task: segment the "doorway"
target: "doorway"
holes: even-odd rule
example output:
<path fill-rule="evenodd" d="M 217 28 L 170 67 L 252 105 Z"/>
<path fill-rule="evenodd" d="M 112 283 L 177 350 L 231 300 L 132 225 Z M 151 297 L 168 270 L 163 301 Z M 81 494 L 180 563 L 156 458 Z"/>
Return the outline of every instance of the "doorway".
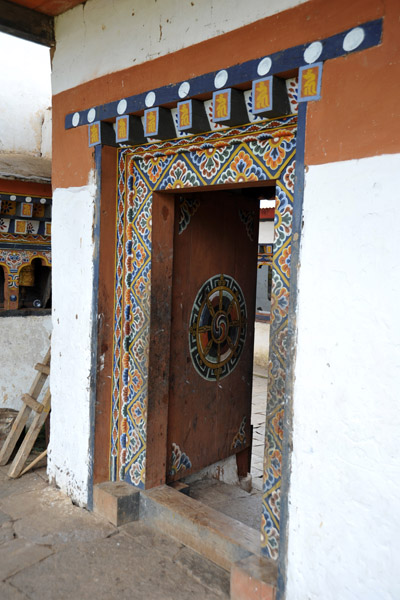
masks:
<path fill-rule="evenodd" d="M 236 455 L 239 475 L 246 476 L 249 469 L 251 448 L 251 400 L 258 228 L 258 201 L 256 195 L 243 190 L 229 191 L 212 191 L 178 196 L 175 201 L 174 252 L 172 284 L 171 339 L 167 447 L 169 454 L 167 465 L 166 481 L 170 482 L 200 470 L 231 455 Z M 192 207 L 192 217 L 182 225 L 182 214 L 189 202 Z"/>
<path fill-rule="evenodd" d="M 171 308 L 170 351 L 167 427 L 167 450 L 165 480 L 169 483 L 179 480 L 189 481 L 192 496 L 206 504 L 217 501 L 215 508 L 257 529 L 260 527 L 261 489 L 253 493 L 247 476 L 251 470 L 252 438 L 252 422 L 257 415 L 252 414 L 253 354 L 259 243 L 258 230 L 261 198 L 275 196 L 275 186 L 264 187 L 244 187 L 222 191 L 190 191 L 177 195 L 159 194 L 174 212 Z M 236 491 L 218 479 L 225 469 L 233 468 L 236 472 Z M 265 377 L 262 381 L 263 392 L 258 388 L 258 397 L 262 396 L 264 427 L 267 386 Z M 153 299 L 159 307 L 165 299 L 165 288 L 156 284 L 163 298 Z M 239 487 L 239 478 L 247 478 L 246 491 Z M 257 451 L 263 454 L 263 442 L 256 438 Z M 159 205 L 156 214 L 166 214 L 165 206 Z M 158 222 L 156 215 L 153 230 L 157 236 Z M 153 278 L 158 266 L 153 259 Z M 260 424 L 256 422 L 256 431 L 259 436 Z"/>
<path fill-rule="evenodd" d="M 118 150 L 117 202 L 115 249 L 114 309 L 112 325 L 112 377 L 110 381 L 111 392 L 109 470 L 111 480 L 121 479 L 139 488 L 149 489 L 165 483 L 172 453 L 168 445 L 168 411 L 171 333 L 168 325 L 171 321 L 175 200 L 177 194 L 188 198 L 191 193 L 225 190 L 275 187 L 276 206 L 275 213 L 271 324 L 271 367 L 269 378 L 267 428 L 270 433 L 265 458 L 262 517 L 263 546 L 275 544 L 279 522 L 280 461 L 282 441 L 280 420 L 283 404 L 285 350 L 284 337 L 287 326 L 290 274 L 291 225 L 292 217 L 296 131 L 296 118 L 292 116 L 267 123 L 253 124 L 229 130 L 202 135 L 190 140 L 177 140 Z M 187 205 L 181 222 L 192 216 L 193 207 Z"/>

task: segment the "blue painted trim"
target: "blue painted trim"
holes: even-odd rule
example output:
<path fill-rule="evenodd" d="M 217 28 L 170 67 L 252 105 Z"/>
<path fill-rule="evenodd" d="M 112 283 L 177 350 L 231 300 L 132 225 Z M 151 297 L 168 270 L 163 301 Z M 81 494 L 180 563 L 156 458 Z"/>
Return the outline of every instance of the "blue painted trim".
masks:
<path fill-rule="evenodd" d="M 42 251 L 51 252 L 51 246 L 47 245 L 27 243 L 27 244 L 16 242 L 0 242 L 0 249 L 21 250 L 35 250 Z"/>
<path fill-rule="evenodd" d="M 32 204 L 36 204 L 40 203 L 40 199 L 44 198 L 46 201 L 45 205 L 43 202 L 44 206 L 48 205 L 52 203 L 52 198 L 47 196 L 35 196 L 28 194 L 20 195 L 22 194 L 16 194 L 10 193 L 0 192 L 0 200 L 15 202 L 20 202 L 25 203 L 28 196 L 32 199 L 31 202 Z"/>
<path fill-rule="evenodd" d="M 268 75 L 278 74 L 301 67 L 306 64 L 304 58 L 304 52 L 312 41 L 269 55 L 272 65 Z M 227 68 L 229 88 L 260 78 L 257 72 L 258 63 L 265 57 L 261 57 Z M 319 58 L 321 62 L 349 54 L 343 48 L 343 41 L 346 34 L 354 28 L 354 27 L 319 41 L 323 44 L 322 54 Z M 380 44 L 381 39 L 383 20 L 379 19 L 355 26 L 364 28 L 365 37 L 362 43 L 351 54 Z M 214 80 L 217 70 L 188 80 L 190 84 L 190 97 L 195 97 L 201 94 L 208 94 L 215 88 Z M 183 81 L 177 83 L 158 88 L 153 90 L 156 96 L 156 106 L 180 101 L 178 90 Z M 121 99 L 95 107 L 97 120 L 102 121 L 120 116 L 116 109 Z M 124 114 L 130 114 L 142 112 L 146 108 L 145 101 L 148 91 L 143 93 L 125 98 L 127 102 L 127 108 Z M 80 111 L 76 111 L 79 116 L 79 121 L 77 126 L 88 125 L 87 115 L 90 108 Z M 65 129 L 73 129 L 72 118 L 75 113 L 70 113 L 65 116 Z"/>
<path fill-rule="evenodd" d="M 296 318 L 298 287 L 298 274 L 300 263 L 300 249 L 303 215 L 304 183 L 304 169 L 306 122 L 307 103 L 300 103 L 298 111 L 298 124 L 296 150 L 295 185 L 293 203 L 292 230 L 291 257 L 290 293 L 288 317 L 287 350 L 285 401 L 283 431 L 280 514 L 280 534 L 278 564 L 278 579 L 276 600 L 284 600 L 286 591 L 288 547 L 288 503 L 290 483 L 292 446 L 293 421 L 292 417 L 293 411 L 293 391 L 296 350 L 296 333 L 297 329 Z"/>
<path fill-rule="evenodd" d="M 95 200 L 93 223 L 93 237 L 94 241 L 93 258 L 93 290 L 91 311 L 92 317 L 91 344 L 90 392 L 89 405 L 89 445 L 88 472 L 88 499 L 87 506 L 88 510 L 93 510 L 93 482 L 94 460 L 95 424 L 95 412 L 97 389 L 97 358 L 98 336 L 98 307 L 99 273 L 100 241 L 100 214 L 101 192 L 101 176 L 102 146 L 99 145 L 95 147 L 95 164 L 96 182 L 97 186 Z"/>

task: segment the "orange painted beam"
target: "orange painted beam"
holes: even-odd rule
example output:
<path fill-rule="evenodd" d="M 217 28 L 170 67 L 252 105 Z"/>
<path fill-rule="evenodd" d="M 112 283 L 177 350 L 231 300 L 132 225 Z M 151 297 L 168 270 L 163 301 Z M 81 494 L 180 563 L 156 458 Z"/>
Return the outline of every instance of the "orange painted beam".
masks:
<path fill-rule="evenodd" d="M 400 78 L 400 22 L 398 16 L 398 0 L 339 0 L 329 3 L 324 0 L 311 0 L 304 4 L 204 42 L 145 63 L 94 80 L 56 95 L 53 99 L 53 186 L 58 187 L 79 186 L 87 183 L 89 172 L 93 165 L 93 152 L 88 147 L 86 126 L 65 132 L 64 121 L 66 114 L 184 80 L 297 45 L 328 37 L 366 21 L 384 17 L 383 40 L 381 45 L 358 53 L 328 61 L 324 65 L 321 100 L 309 103 L 306 139 L 306 164 L 320 164 L 388 153 L 400 152 L 400 104 L 395 102 Z"/>
<path fill-rule="evenodd" d="M 35 182 L 12 180 L 4 179 L 0 179 L 0 193 L 5 193 L 23 195 L 50 197 L 52 196 L 52 188 L 50 184 L 39 183 Z"/>

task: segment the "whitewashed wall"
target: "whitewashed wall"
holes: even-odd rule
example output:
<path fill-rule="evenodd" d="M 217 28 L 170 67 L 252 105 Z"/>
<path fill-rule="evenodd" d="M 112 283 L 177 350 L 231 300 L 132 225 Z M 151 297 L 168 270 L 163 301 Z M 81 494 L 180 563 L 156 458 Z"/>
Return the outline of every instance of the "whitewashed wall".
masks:
<path fill-rule="evenodd" d="M 46 316 L 34 316 L 0 317 L 0 408 L 11 408 L 19 411 L 23 405 L 21 395 L 28 392 L 37 373 L 34 369 L 35 364 L 42 361 L 48 349 L 50 343 L 49 336 L 51 332 L 51 315 Z"/>
<path fill-rule="evenodd" d="M 240 0 L 195 0 L 191 2 L 187 0 L 118 0 L 118 6 L 109 0 L 88 0 L 85 4 L 80 5 L 55 19 L 55 30 L 57 42 L 53 63 L 53 93 L 55 94 L 95 78 L 130 67 L 209 39 L 260 19 L 303 3 L 305 0 Z"/>
<path fill-rule="evenodd" d="M 51 113 L 47 110 L 51 105 L 51 93 L 50 56 L 48 48 L 0 32 L 1 77 L 0 94 L 0 177 L 23 177 L 27 179 L 48 180 L 51 174 L 51 155 L 50 150 L 51 130 Z M 46 118 L 46 125 L 43 131 L 43 124 Z"/>
<path fill-rule="evenodd" d="M 85 187 L 54 190 L 53 197 L 52 230 L 53 288 L 52 294 L 53 312 L 52 358 L 51 363 L 52 415 L 48 460 L 48 473 L 50 478 L 78 504 L 87 504 L 90 457 L 90 375 L 92 362 L 91 353 L 93 312 L 92 312 L 94 256 L 93 226 L 95 215 L 95 204 L 96 184 L 90 183 Z"/>
<path fill-rule="evenodd" d="M 263 322 L 255 322 L 254 339 L 254 364 L 265 369 L 268 367 L 269 347 L 270 326 L 269 323 Z M 274 221 L 261 221 L 259 224 L 259 233 L 258 244 L 263 244 L 273 243 L 274 233 Z"/>
<path fill-rule="evenodd" d="M 259 233 L 258 244 L 264 244 L 273 243 L 274 237 L 274 221 L 260 221 L 259 226 Z"/>
<path fill-rule="evenodd" d="M 400 198 L 398 175 L 400 171 L 400 155 L 389 155 L 320 166 L 311 166 L 306 176 L 303 234 L 299 288 L 297 362 L 295 371 L 293 456 L 289 513 L 288 600 L 365 600 L 374 599 L 397 600 L 400 596 L 400 580 L 398 570 L 400 550 L 400 444 L 399 440 L 400 424 L 399 396 L 400 382 L 400 255 L 399 248 Z"/>

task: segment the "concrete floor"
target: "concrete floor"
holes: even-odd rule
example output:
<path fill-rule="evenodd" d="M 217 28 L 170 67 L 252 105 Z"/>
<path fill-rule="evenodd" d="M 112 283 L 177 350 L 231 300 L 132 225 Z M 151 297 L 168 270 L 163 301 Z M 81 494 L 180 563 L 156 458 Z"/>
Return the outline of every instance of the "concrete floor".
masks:
<path fill-rule="evenodd" d="M 252 413 L 251 422 L 253 426 L 253 442 L 252 451 L 251 470 L 253 489 L 261 491 L 262 489 L 265 430 L 267 392 L 267 369 L 254 365 L 253 382 L 252 405 Z"/>
<path fill-rule="evenodd" d="M 48 485 L 44 467 L 15 480 L 8 479 L 6 467 L 0 467 L 0 600 L 91 600 L 136 599 L 163 600 L 176 599 L 181 600 L 229 598 L 229 573 L 212 563 L 182 544 L 161 534 L 142 522 L 136 522 L 117 528 L 92 513 L 77 507 L 60 491 Z"/>

